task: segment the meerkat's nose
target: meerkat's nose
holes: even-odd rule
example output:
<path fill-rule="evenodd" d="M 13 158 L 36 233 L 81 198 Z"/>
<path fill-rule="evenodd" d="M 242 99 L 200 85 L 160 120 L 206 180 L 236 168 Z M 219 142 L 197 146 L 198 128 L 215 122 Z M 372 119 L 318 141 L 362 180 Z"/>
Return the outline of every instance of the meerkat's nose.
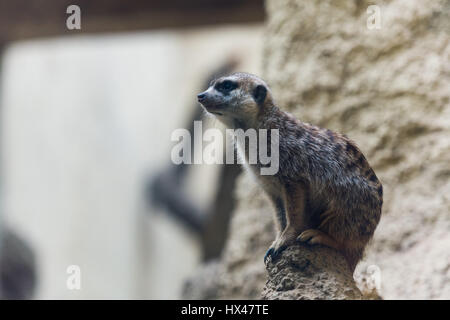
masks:
<path fill-rule="evenodd" d="M 205 99 L 206 95 L 205 93 L 201 93 L 197 95 L 198 101 L 201 102 Z"/>

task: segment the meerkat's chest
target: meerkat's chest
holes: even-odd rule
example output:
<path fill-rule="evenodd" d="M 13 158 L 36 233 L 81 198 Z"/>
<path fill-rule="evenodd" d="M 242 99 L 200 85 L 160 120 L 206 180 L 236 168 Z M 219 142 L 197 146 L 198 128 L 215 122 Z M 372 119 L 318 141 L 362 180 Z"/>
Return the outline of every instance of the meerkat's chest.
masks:
<path fill-rule="evenodd" d="M 274 175 L 261 175 L 261 166 L 257 163 L 251 163 L 247 160 L 249 159 L 248 154 L 248 148 L 244 153 L 244 149 L 238 145 L 238 155 L 241 159 L 241 162 L 246 170 L 247 170 L 256 181 L 263 189 L 265 191 L 271 195 L 281 195 L 282 190 L 278 176 Z"/>

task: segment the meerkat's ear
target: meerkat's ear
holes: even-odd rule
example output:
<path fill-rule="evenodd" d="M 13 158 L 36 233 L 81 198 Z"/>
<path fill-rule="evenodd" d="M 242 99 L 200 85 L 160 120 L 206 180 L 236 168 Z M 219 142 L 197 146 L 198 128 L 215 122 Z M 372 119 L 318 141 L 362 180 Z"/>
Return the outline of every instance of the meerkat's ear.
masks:
<path fill-rule="evenodd" d="M 263 85 L 257 85 L 253 92 L 253 97 L 256 103 L 260 105 L 261 104 L 264 102 L 267 94 L 267 90 L 265 86 Z"/>

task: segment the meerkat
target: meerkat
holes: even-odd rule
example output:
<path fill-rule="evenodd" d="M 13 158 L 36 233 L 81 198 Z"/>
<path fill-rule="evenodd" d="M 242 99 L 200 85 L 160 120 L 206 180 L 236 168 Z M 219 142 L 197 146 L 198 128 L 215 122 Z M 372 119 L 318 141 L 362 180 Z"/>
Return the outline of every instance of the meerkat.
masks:
<path fill-rule="evenodd" d="M 239 72 L 213 80 L 208 89 L 197 96 L 199 102 L 205 110 L 231 129 L 279 129 L 279 169 L 277 174 L 264 176 L 260 174 L 261 163 L 247 165 L 274 205 L 277 230 L 277 236 L 264 257 L 264 261 L 276 259 L 286 247 L 298 241 L 310 244 L 319 244 L 336 249 L 344 255 L 352 271 L 362 256 L 366 245 L 372 237 L 381 217 L 383 197 L 383 188 L 374 171 L 356 144 L 344 135 L 303 122 L 276 106 L 271 91 L 265 81 L 252 74 Z M 243 158 L 248 159 L 248 150 L 243 150 Z"/>

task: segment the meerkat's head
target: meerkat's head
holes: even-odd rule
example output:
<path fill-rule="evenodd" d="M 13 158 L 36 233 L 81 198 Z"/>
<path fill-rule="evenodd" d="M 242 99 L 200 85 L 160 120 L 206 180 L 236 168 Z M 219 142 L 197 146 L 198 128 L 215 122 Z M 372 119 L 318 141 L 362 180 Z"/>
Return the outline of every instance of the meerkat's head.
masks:
<path fill-rule="evenodd" d="M 217 79 L 212 82 L 207 90 L 197 95 L 199 102 L 207 111 L 215 116 L 227 126 L 233 126 L 237 121 L 251 126 L 260 114 L 268 107 L 273 105 L 270 90 L 265 82 L 256 76 L 246 73 L 239 72 L 223 77 Z"/>

